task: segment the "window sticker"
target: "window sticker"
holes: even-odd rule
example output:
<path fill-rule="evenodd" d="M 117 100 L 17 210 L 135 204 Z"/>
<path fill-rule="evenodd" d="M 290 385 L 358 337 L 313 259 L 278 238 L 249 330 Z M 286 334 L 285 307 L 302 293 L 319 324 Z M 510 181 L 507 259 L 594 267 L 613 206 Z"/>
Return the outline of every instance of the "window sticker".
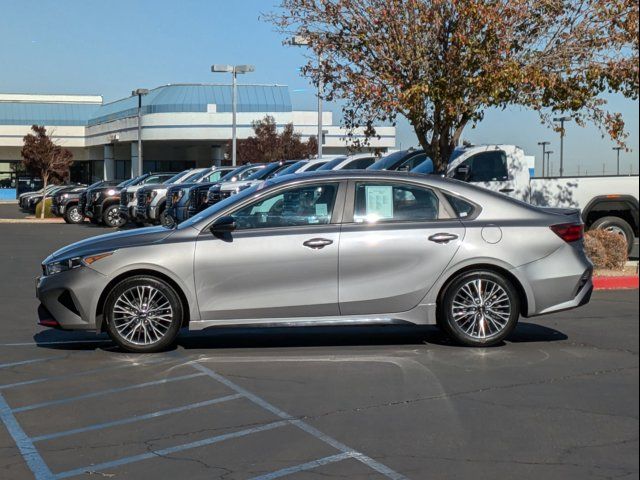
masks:
<path fill-rule="evenodd" d="M 365 185 L 366 207 L 366 221 L 373 222 L 383 219 L 392 219 L 394 215 L 393 208 L 393 186 L 375 186 Z"/>
<path fill-rule="evenodd" d="M 316 215 L 321 217 L 325 217 L 328 215 L 328 211 L 327 204 L 316 204 L 315 207 Z"/>

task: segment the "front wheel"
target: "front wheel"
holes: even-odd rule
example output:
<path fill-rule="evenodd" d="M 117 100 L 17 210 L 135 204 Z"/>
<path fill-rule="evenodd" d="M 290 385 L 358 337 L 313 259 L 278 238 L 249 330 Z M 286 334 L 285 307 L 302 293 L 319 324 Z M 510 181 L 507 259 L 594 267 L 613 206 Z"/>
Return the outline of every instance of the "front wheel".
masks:
<path fill-rule="evenodd" d="M 69 224 L 80 224 L 84 222 L 84 217 L 81 212 L 79 207 L 76 205 L 70 207 L 65 211 L 64 218 L 65 222 Z"/>
<path fill-rule="evenodd" d="M 440 303 L 439 316 L 439 323 L 446 333 L 458 343 L 469 346 L 492 346 L 498 344 L 512 332 L 516 325 L 520 315 L 520 303 L 518 293 L 511 282 L 503 276 L 491 271 L 478 270 L 463 273 L 454 278 L 448 285 Z"/>
<path fill-rule="evenodd" d="M 126 224 L 126 220 L 120 213 L 119 209 L 119 205 L 111 205 L 104 211 L 103 216 L 103 221 L 106 226 L 114 228 L 118 228 L 123 226 Z"/>
<path fill-rule="evenodd" d="M 183 312 L 181 302 L 175 290 L 167 283 L 154 277 L 136 276 L 123 280 L 112 289 L 107 298 L 104 311 L 108 334 L 123 350 L 138 353 L 151 353 L 164 350 L 173 344 L 179 332 L 181 325 Z"/>

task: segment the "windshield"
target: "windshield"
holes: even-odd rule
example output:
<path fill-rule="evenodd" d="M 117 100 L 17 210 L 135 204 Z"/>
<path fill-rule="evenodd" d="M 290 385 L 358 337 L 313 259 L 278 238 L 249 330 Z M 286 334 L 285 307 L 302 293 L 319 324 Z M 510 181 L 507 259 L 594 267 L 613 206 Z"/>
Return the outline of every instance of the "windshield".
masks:
<path fill-rule="evenodd" d="M 264 182 L 262 182 L 240 191 L 236 194 L 226 198 L 223 200 L 211 206 L 194 216 L 179 224 L 177 228 L 180 229 L 191 227 L 200 222 L 214 215 L 218 212 L 237 202 L 241 201 L 251 195 L 264 186 Z"/>
<path fill-rule="evenodd" d="M 127 187 L 127 186 L 136 184 L 138 180 L 144 177 L 145 176 L 138 176 L 133 178 L 125 180 L 117 185 L 117 187 L 123 187 L 121 188 Z"/>
<path fill-rule="evenodd" d="M 196 171 L 187 177 L 180 181 L 180 183 L 185 183 L 192 182 L 198 179 L 202 178 L 202 177 L 210 172 L 210 169 L 206 169 L 204 170 L 200 170 Z"/>
<path fill-rule="evenodd" d="M 311 165 L 304 171 L 309 172 L 315 171 L 327 163 L 326 161 L 320 161 Z"/>
<path fill-rule="evenodd" d="M 320 171 L 323 171 L 332 170 L 341 163 L 348 157 L 344 156 L 341 156 L 343 157 L 338 157 L 328 162 L 321 167 L 316 170 Z"/>
<path fill-rule="evenodd" d="M 283 169 L 279 172 L 277 174 L 278 176 L 282 176 L 295 173 L 296 172 L 301 168 L 309 162 L 305 160 L 301 161 L 297 162 Z"/>
<path fill-rule="evenodd" d="M 163 182 L 165 184 L 172 184 L 174 183 L 188 173 L 191 170 L 186 170 L 184 171 L 179 173 L 170 178 Z"/>
<path fill-rule="evenodd" d="M 246 176 L 246 180 L 261 180 L 265 178 L 276 171 L 282 168 L 282 164 L 281 166 L 277 161 L 266 166 L 247 177 Z"/>
<path fill-rule="evenodd" d="M 399 151 L 390 154 L 384 157 L 373 164 L 366 169 L 369 170 L 386 170 L 392 168 L 396 163 L 401 161 L 408 153 L 407 151 Z"/>
<path fill-rule="evenodd" d="M 417 166 L 413 168 L 410 172 L 413 173 L 430 174 L 434 172 L 434 168 L 432 160 L 428 157 L 427 159 Z"/>

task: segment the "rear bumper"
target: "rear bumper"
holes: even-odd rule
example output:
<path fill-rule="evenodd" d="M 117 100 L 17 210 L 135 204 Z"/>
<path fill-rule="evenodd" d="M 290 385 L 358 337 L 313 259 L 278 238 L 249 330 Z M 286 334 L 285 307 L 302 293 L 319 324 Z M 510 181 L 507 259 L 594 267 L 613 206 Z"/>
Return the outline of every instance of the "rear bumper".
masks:
<path fill-rule="evenodd" d="M 524 265 L 513 270 L 514 275 L 526 283 L 529 297 L 527 313 L 528 317 L 553 313 L 586 305 L 590 300 L 593 289 L 593 266 L 584 253 L 583 249 L 567 244 L 552 254 L 540 260 Z"/>

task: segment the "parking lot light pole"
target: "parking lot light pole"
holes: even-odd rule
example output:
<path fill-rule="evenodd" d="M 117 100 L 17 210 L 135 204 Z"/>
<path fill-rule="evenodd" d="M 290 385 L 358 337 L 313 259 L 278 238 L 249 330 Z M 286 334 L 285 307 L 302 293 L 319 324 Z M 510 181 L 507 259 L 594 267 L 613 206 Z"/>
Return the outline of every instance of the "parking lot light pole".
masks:
<path fill-rule="evenodd" d="M 555 152 L 551 151 L 553 150 L 549 150 L 545 152 L 546 156 L 546 161 L 547 165 L 546 172 L 547 170 L 547 175 L 552 176 L 552 174 L 550 166 L 551 166 L 550 161 L 550 155 Z"/>
<path fill-rule="evenodd" d="M 620 151 L 623 150 L 623 147 L 622 147 L 619 146 L 611 148 L 617 152 L 617 175 L 620 175 Z"/>
<path fill-rule="evenodd" d="M 317 124 L 317 140 L 318 144 L 317 155 L 319 159 L 323 157 L 323 145 L 324 133 L 323 126 L 323 106 L 322 95 L 324 88 L 321 76 L 318 80 L 317 99 L 317 113 L 318 117 Z M 310 44 L 308 37 L 302 35 L 298 35 L 289 40 L 289 44 L 293 46 L 307 46 Z M 318 66 L 320 69 L 320 56 L 318 59 Z"/>
<path fill-rule="evenodd" d="M 565 122 L 571 121 L 573 119 L 570 117 L 565 116 L 553 119 L 554 122 L 559 122 L 560 124 L 560 176 L 561 178 L 564 174 L 564 161 L 563 157 L 564 145 L 565 127 L 564 126 Z"/>
<path fill-rule="evenodd" d="M 143 157 L 142 140 L 141 136 L 142 132 L 142 96 L 147 95 L 150 91 L 147 89 L 140 88 L 132 91 L 132 96 L 138 96 L 137 119 L 137 138 L 138 160 L 138 175 L 141 175 L 143 172 Z"/>
<path fill-rule="evenodd" d="M 215 64 L 211 66 L 211 71 L 214 73 L 232 73 L 232 166 L 237 166 L 237 75 L 248 73 L 255 71 L 255 67 L 252 65 L 227 65 Z"/>
<path fill-rule="evenodd" d="M 542 178 L 543 176 L 544 178 L 546 169 L 545 168 L 545 164 L 546 146 L 551 144 L 547 141 L 541 141 L 543 142 L 538 142 L 538 146 L 542 146 Z"/>

